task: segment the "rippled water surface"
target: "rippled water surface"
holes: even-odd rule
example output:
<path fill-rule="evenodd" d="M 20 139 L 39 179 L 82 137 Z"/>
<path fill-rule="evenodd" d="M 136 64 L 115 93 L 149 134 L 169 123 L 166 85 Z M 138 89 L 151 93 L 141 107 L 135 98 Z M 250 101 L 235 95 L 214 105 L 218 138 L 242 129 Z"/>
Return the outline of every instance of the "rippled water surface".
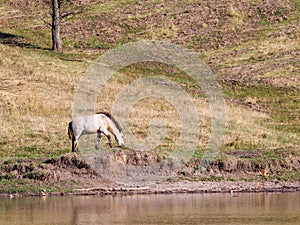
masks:
<path fill-rule="evenodd" d="M 213 224 L 281 224 L 300 224 L 300 193 L 246 193 L 237 195 L 223 194 L 182 194 L 160 195 L 110 196 L 84 196 L 62 197 L 51 197 L 10 199 L 6 198 L 0 199 L 0 224 L 29 224 L 33 225 L 42 224 L 107 224 L 111 225 L 118 224 Z"/>

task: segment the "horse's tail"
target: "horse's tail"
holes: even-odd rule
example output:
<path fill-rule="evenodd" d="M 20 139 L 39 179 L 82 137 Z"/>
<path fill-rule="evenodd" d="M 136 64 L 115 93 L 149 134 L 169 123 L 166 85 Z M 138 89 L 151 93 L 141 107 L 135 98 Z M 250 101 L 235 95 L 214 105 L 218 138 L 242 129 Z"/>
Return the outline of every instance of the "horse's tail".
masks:
<path fill-rule="evenodd" d="M 72 122 L 69 122 L 68 129 L 68 133 L 69 139 L 73 139 L 74 133 L 73 134 Z"/>

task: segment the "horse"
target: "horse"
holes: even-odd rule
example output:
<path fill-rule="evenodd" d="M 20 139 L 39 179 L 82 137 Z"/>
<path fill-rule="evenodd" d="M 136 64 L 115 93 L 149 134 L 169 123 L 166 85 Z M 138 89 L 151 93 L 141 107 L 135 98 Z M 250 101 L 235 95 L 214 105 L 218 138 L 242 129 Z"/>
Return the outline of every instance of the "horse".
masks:
<path fill-rule="evenodd" d="M 124 145 L 122 129 L 118 122 L 116 120 L 110 113 L 104 112 L 99 112 L 93 115 L 88 115 L 76 117 L 69 123 L 68 128 L 68 135 L 72 142 L 72 152 L 78 152 L 78 142 L 81 135 L 88 134 L 92 134 L 97 133 L 97 139 L 95 147 L 98 151 L 100 140 L 103 133 L 107 137 L 110 148 L 112 148 L 111 137 L 109 132 L 113 134 L 120 148 Z"/>

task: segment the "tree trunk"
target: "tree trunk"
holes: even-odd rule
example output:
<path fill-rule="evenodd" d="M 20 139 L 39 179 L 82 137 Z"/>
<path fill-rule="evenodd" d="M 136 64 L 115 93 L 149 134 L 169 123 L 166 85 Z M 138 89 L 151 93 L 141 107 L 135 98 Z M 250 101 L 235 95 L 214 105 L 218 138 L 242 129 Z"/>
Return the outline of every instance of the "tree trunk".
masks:
<path fill-rule="evenodd" d="M 52 50 L 57 51 L 62 51 L 62 45 L 60 37 L 60 0 L 52 0 Z"/>

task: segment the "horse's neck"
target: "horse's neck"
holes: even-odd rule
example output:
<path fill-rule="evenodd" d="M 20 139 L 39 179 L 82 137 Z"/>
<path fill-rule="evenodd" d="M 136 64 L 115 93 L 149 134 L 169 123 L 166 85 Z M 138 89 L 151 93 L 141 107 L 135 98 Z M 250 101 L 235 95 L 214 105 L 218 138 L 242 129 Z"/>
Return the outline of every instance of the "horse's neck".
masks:
<path fill-rule="evenodd" d="M 113 133 L 115 136 L 115 137 L 118 141 L 122 139 L 121 137 L 121 133 L 116 125 L 113 123 Z"/>
<path fill-rule="evenodd" d="M 113 131 L 114 135 L 119 136 L 120 134 L 119 130 L 118 129 L 114 123 L 111 124 L 113 124 L 112 128 L 113 126 Z"/>

